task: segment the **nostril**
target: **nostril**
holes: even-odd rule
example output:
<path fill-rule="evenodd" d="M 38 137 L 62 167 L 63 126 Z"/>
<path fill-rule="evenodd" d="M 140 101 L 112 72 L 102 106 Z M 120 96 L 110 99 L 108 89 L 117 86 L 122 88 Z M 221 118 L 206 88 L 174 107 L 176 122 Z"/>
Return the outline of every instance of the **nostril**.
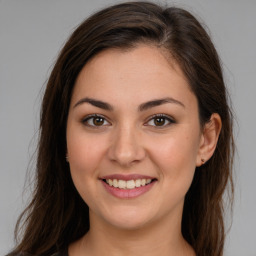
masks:
<path fill-rule="evenodd" d="M 145 152 L 143 146 L 139 144 L 140 140 L 135 138 L 138 137 L 130 131 L 132 129 L 123 129 L 119 132 L 122 134 L 114 134 L 116 135 L 113 139 L 111 144 L 108 150 L 108 156 L 110 160 L 117 162 L 121 165 L 124 166 L 130 166 L 130 164 L 137 163 L 141 161 L 145 156 Z"/>

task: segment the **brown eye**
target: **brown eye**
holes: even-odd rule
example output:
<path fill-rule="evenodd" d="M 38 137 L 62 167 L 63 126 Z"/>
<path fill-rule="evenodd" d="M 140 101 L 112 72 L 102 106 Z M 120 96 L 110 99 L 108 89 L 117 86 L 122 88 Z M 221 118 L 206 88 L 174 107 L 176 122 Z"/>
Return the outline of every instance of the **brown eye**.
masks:
<path fill-rule="evenodd" d="M 83 124 L 90 127 L 96 127 L 107 126 L 111 124 L 104 118 L 104 117 L 96 115 L 91 115 L 87 117 L 83 120 L 82 121 Z"/>
<path fill-rule="evenodd" d="M 157 126 L 161 126 L 165 125 L 166 119 L 167 118 L 161 117 L 156 117 L 158 118 L 154 118 L 154 124 Z"/>
<path fill-rule="evenodd" d="M 94 117 L 93 120 L 93 124 L 96 126 L 100 126 L 104 124 L 104 119 L 100 117 Z"/>
<path fill-rule="evenodd" d="M 150 126 L 162 128 L 166 127 L 176 122 L 169 116 L 164 114 L 158 114 L 151 117 L 151 119 L 144 125 L 149 126 Z"/>

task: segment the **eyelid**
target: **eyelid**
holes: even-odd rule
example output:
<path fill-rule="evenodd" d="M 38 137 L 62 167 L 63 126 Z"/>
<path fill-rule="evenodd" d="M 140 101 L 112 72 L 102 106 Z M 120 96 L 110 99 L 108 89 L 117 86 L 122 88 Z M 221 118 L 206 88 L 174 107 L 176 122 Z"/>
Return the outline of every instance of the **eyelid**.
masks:
<path fill-rule="evenodd" d="M 159 128 L 159 129 L 164 128 L 172 124 L 176 123 L 175 119 L 169 115 L 165 114 L 155 114 L 151 116 L 147 119 L 147 120 L 144 125 L 147 126 L 151 126 Z M 169 123 L 162 126 L 158 126 L 154 125 L 154 126 L 152 125 L 148 125 L 149 121 L 153 120 L 155 118 L 165 118 Z"/>
<path fill-rule="evenodd" d="M 88 115 L 83 118 L 82 118 L 81 122 L 86 126 L 94 128 L 100 128 L 102 127 L 111 125 L 111 124 L 105 116 L 100 114 L 91 114 L 89 115 Z M 100 118 L 104 119 L 104 121 L 108 122 L 108 125 L 103 125 L 99 126 L 95 125 L 91 125 L 86 122 L 91 119 L 93 118 Z"/>
<path fill-rule="evenodd" d="M 175 119 L 169 115 L 160 113 L 162 114 L 155 114 L 149 117 L 144 124 L 146 126 L 156 127 L 159 129 L 164 128 L 172 124 L 176 123 Z M 100 114 L 90 114 L 81 119 L 82 124 L 88 127 L 95 128 L 100 128 L 111 125 L 111 123 L 104 115 Z M 168 121 L 168 124 L 165 124 L 161 126 L 147 124 L 155 118 L 163 118 Z M 100 126 L 88 124 L 88 120 L 92 119 L 94 118 L 101 118 L 105 120 L 103 121 L 108 123 L 109 124 L 98 125 Z"/>

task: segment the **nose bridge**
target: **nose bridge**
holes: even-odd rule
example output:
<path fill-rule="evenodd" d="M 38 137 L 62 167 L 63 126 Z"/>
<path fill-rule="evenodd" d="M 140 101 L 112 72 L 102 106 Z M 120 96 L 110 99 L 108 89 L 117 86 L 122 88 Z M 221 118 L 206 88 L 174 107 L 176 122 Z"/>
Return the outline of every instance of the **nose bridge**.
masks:
<path fill-rule="evenodd" d="M 116 127 L 112 137 L 112 141 L 111 145 L 109 149 L 109 155 L 110 159 L 115 161 L 119 163 L 121 165 L 129 165 L 135 162 L 137 162 L 143 159 L 145 155 L 145 152 L 142 143 L 142 139 L 139 130 L 135 125 L 128 123 L 123 123 Z"/>

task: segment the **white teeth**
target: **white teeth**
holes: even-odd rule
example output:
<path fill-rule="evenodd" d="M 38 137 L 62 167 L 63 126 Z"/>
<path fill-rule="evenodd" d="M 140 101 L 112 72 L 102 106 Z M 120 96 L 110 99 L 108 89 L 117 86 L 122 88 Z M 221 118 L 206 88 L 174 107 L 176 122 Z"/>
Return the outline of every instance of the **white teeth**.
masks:
<path fill-rule="evenodd" d="M 126 181 L 122 180 L 119 180 L 118 183 L 118 187 L 122 189 L 125 189 L 126 187 Z"/>
<path fill-rule="evenodd" d="M 118 182 L 115 178 L 113 181 L 113 185 L 114 187 L 118 187 Z"/>
<path fill-rule="evenodd" d="M 150 183 L 151 183 L 152 180 L 150 179 L 144 179 L 128 180 L 129 181 L 113 179 L 107 179 L 106 182 L 109 186 L 113 186 L 117 188 L 124 189 L 134 189 L 135 187 L 139 188 L 138 187 L 144 186 Z"/>
<path fill-rule="evenodd" d="M 134 180 L 130 180 L 126 182 L 126 188 L 130 189 L 134 189 L 135 188 L 135 184 Z"/>
<path fill-rule="evenodd" d="M 139 179 L 137 180 L 135 180 L 135 185 L 136 187 L 140 187 L 141 185 L 141 180 Z"/>

